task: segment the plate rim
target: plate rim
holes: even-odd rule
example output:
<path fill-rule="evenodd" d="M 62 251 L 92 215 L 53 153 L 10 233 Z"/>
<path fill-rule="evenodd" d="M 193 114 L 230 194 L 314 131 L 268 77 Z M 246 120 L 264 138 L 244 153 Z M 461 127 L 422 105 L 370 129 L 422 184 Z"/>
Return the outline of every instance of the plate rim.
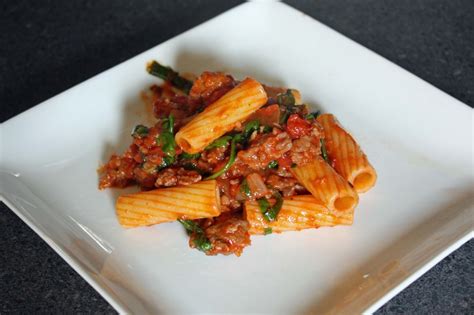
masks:
<path fill-rule="evenodd" d="M 0 191 L 0 201 L 4 203 L 9 208 L 30 228 L 57 254 L 76 272 L 119 313 L 122 314 L 127 314 L 131 312 L 116 299 L 112 295 L 109 291 L 105 288 L 86 271 L 76 259 L 66 252 L 62 250 L 55 240 L 47 236 L 44 231 L 33 223 L 29 218 L 22 214 L 20 210 Z"/>
<path fill-rule="evenodd" d="M 362 312 L 365 314 L 367 313 L 372 314 L 388 302 L 394 297 L 401 292 L 411 284 L 417 280 L 422 276 L 445 258 L 470 240 L 474 238 L 474 231 L 471 230 L 462 235 L 456 240 L 445 248 L 441 248 L 436 254 L 425 263 L 421 263 L 421 265 L 414 271 L 393 288 L 388 290 L 382 297 L 378 299 L 369 306 Z M 467 209 L 468 207 L 464 208 Z"/>
<path fill-rule="evenodd" d="M 14 202 L 10 200 L 4 192 L 0 190 L 0 200 L 9 208 L 51 248 L 95 290 L 118 312 L 122 314 L 127 314 L 132 312 L 117 298 L 115 298 L 105 284 L 100 282 L 100 280 L 94 277 L 74 258 L 68 253 L 62 250 L 60 245 L 53 239 L 47 236 L 46 232 L 42 228 L 37 226 L 26 216 L 21 212 Z M 447 256 L 456 250 L 470 240 L 474 238 L 474 230 L 472 230 L 459 235 L 453 242 L 438 249 L 427 262 L 422 262 L 421 265 L 392 288 L 386 291 L 381 297 L 377 299 L 366 308 L 362 313 L 373 313 L 378 309 L 436 265 Z M 0 123 L 0 135 L 6 125 L 11 124 L 20 119 L 25 115 L 41 109 L 46 106 L 48 102 L 69 92 L 79 88 L 86 83 L 99 79 L 107 73 L 132 60 L 137 58 L 162 45 L 215 20 L 217 18 L 222 16 L 243 6 L 255 4 L 255 2 L 247 2 L 235 6 L 203 22 L 196 25 L 189 29 L 151 47 L 109 68 L 104 70 L 85 80 L 76 84 L 69 88 L 55 95 Z M 456 105 L 472 109 L 469 105 L 459 100 L 379 54 L 303 12 L 285 3 L 273 1 L 265 2 L 266 5 L 282 5 L 289 9 L 294 10 L 301 13 L 337 35 L 365 50 L 365 52 L 382 59 L 386 62 L 400 70 L 414 79 L 425 84 L 449 97 L 452 102 L 452 107 Z M 257 4 L 262 4 L 258 0 Z"/>

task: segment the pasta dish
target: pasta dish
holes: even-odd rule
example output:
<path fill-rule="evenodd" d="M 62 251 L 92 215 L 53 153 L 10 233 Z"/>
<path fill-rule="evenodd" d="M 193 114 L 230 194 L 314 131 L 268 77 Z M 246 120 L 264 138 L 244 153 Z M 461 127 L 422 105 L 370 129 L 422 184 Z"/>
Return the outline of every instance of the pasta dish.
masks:
<path fill-rule="evenodd" d="M 240 255 L 245 247 L 251 244 L 250 236 L 314 228 L 352 224 L 360 193 L 365 192 L 375 185 L 377 174 L 353 136 L 345 129 L 332 114 L 313 112 L 302 101 L 299 90 L 267 86 L 250 77 L 240 81 L 222 72 L 204 72 L 198 77 L 185 76 L 153 60 L 147 66 L 147 72 L 164 80 L 162 85 L 152 85 L 147 94 L 147 100 L 153 107 L 156 124 L 152 126 L 137 125 L 132 132 L 132 143 L 122 155 L 112 155 L 107 163 L 99 168 L 99 189 L 137 185 L 143 191 L 120 196 L 116 203 L 116 214 L 121 225 L 127 229 L 175 221 L 181 222 L 190 237 L 189 245 L 209 255 L 230 254 Z"/>

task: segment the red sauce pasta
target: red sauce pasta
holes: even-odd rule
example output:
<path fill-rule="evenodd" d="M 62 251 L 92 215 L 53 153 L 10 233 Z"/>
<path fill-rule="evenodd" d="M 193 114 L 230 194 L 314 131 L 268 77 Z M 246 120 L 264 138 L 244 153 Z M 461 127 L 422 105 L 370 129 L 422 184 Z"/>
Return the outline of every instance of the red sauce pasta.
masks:
<path fill-rule="evenodd" d="M 250 235 L 276 233 L 339 225 L 351 225 L 359 198 L 357 193 L 367 190 L 375 184 L 376 173 L 352 136 L 340 126 L 332 115 L 311 112 L 303 102 L 300 92 L 294 89 L 267 86 L 251 77 L 238 81 L 230 75 L 218 72 L 204 72 L 193 81 L 187 79 L 172 69 L 153 61 L 146 66 L 149 73 L 162 79 L 164 83 L 151 87 L 146 99 L 151 105 L 156 122 L 153 126 L 137 125 L 132 132 L 132 143 L 122 155 L 114 154 L 99 170 L 99 189 L 138 185 L 142 192 L 120 196 L 116 204 L 116 213 L 120 224 L 127 229 L 175 221 L 181 222 L 189 236 L 189 245 L 209 255 L 241 255 L 245 247 L 251 245 Z"/>

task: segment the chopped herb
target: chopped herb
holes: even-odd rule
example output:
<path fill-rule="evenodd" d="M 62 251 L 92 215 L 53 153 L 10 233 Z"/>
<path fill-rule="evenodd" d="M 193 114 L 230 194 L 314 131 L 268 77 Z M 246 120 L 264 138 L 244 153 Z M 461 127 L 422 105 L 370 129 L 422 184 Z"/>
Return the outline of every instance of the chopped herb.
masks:
<path fill-rule="evenodd" d="M 163 160 L 166 165 L 165 167 L 171 165 L 175 161 L 174 157 L 169 156 L 165 156 L 164 158 L 163 156 Z"/>
<path fill-rule="evenodd" d="M 189 235 L 194 234 L 195 234 L 194 243 L 197 249 L 206 252 L 212 249 L 212 245 L 208 238 L 206 237 L 203 229 L 195 222 L 191 220 L 186 220 L 178 219 L 178 220 L 184 227 Z"/>
<path fill-rule="evenodd" d="M 265 127 L 264 125 L 262 132 L 264 133 L 268 133 L 272 132 L 272 129 L 274 129 L 270 126 L 266 125 Z"/>
<path fill-rule="evenodd" d="M 277 192 L 275 192 L 274 195 L 275 199 L 276 197 L 276 202 L 272 207 L 269 202 L 266 198 L 261 198 L 257 200 L 258 203 L 263 216 L 268 221 L 273 221 L 276 219 L 279 212 L 280 211 L 283 204 L 283 199 L 281 195 Z"/>
<path fill-rule="evenodd" d="M 176 144 L 174 139 L 174 135 L 167 132 L 162 132 L 157 138 L 157 144 L 161 146 L 163 152 L 170 156 L 174 156 L 175 154 L 175 148 Z"/>
<path fill-rule="evenodd" d="M 221 169 L 215 173 L 205 179 L 214 179 L 226 172 L 235 161 L 236 155 L 236 142 L 240 142 L 241 140 L 241 135 L 237 133 L 232 139 L 229 159 L 222 169 Z"/>
<path fill-rule="evenodd" d="M 243 140 L 246 142 L 248 140 L 253 132 L 258 130 L 260 126 L 260 122 L 258 120 L 254 120 L 249 122 L 244 126 L 242 133 Z"/>
<path fill-rule="evenodd" d="M 277 161 L 275 160 L 274 160 L 270 162 L 269 163 L 267 167 L 270 169 L 274 169 L 278 168 L 279 165 Z"/>
<path fill-rule="evenodd" d="M 305 111 L 306 111 L 307 106 L 303 104 L 304 105 L 296 105 L 294 96 L 291 91 L 292 90 L 288 90 L 284 93 L 281 93 L 277 95 L 277 102 L 280 106 L 281 116 L 280 114 L 280 119 L 279 123 L 282 124 L 286 123 L 286 122 L 291 114 L 296 113 L 300 113 L 300 114 Z"/>
<path fill-rule="evenodd" d="M 287 121 L 289 117 L 290 113 L 291 112 L 287 109 L 283 110 L 285 111 L 282 111 L 283 114 L 281 115 L 279 123 L 281 124 L 285 124 Z"/>
<path fill-rule="evenodd" d="M 228 135 L 227 135 L 219 138 L 214 141 L 205 148 L 205 150 L 209 150 L 215 148 L 226 146 L 228 143 L 228 142 L 232 140 L 232 136 Z"/>
<path fill-rule="evenodd" d="M 325 140 L 321 138 L 320 140 L 321 146 L 321 153 L 324 160 L 328 163 L 329 163 L 329 159 L 326 148 L 325 144 Z"/>
<path fill-rule="evenodd" d="M 246 179 L 244 179 L 241 184 L 240 186 L 240 190 L 245 196 L 250 198 L 251 196 L 251 192 Z"/>
<path fill-rule="evenodd" d="M 191 154 L 186 152 L 184 152 L 179 155 L 179 159 L 184 160 L 198 159 L 201 155 L 200 153 Z"/>
<path fill-rule="evenodd" d="M 281 195 L 277 192 L 276 193 L 275 191 L 274 196 L 276 199 L 276 203 L 270 208 L 268 214 L 267 212 L 266 216 L 270 222 L 276 220 L 277 216 L 281 209 L 283 204 L 283 199 Z"/>
<path fill-rule="evenodd" d="M 191 154 L 186 152 L 182 152 L 178 157 L 178 159 L 182 161 L 182 167 L 186 170 L 192 170 L 197 172 L 201 175 L 203 175 L 207 172 L 198 167 L 196 163 L 196 161 L 191 161 L 197 159 L 201 158 L 201 153 L 199 153 Z"/>
<path fill-rule="evenodd" d="M 294 113 L 299 113 L 301 112 L 304 105 L 293 105 L 291 106 L 281 106 L 280 109 L 282 113 L 280 117 L 280 119 L 279 123 L 281 124 L 285 124 L 287 121 L 290 115 Z"/>
<path fill-rule="evenodd" d="M 212 249 L 212 245 L 209 239 L 203 234 L 198 234 L 198 235 L 195 240 L 194 238 L 194 243 L 197 249 L 201 251 L 206 252 Z"/>
<path fill-rule="evenodd" d="M 291 168 L 294 168 L 298 165 L 296 163 L 292 163 L 291 166 Z"/>
<path fill-rule="evenodd" d="M 185 163 L 185 164 L 181 166 L 186 170 L 196 171 L 198 173 L 203 176 L 206 175 L 210 174 L 204 170 L 200 169 L 195 163 Z"/>
<path fill-rule="evenodd" d="M 305 114 L 305 119 L 308 120 L 313 120 L 317 118 L 319 116 L 320 112 L 321 111 L 316 111 L 311 113 L 310 113 L 306 115 Z"/>
<path fill-rule="evenodd" d="M 162 129 L 161 133 L 157 136 L 156 141 L 157 145 L 161 146 L 161 148 L 165 155 L 163 158 L 163 163 L 159 166 L 159 170 L 169 166 L 175 162 L 176 154 L 176 143 L 174 137 L 174 119 L 171 114 L 169 117 L 163 120 L 162 125 Z"/>
<path fill-rule="evenodd" d="M 277 104 L 289 107 L 287 106 L 294 106 L 296 101 L 295 102 L 295 98 L 291 90 L 289 88 L 285 93 L 281 93 L 277 95 Z"/>
<path fill-rule="evenodd" d="M 236 143 L 241 143 L 246 142 L 243 140 L 245 140 L 242 134 L 243 133 L 238 133 L 240 134 L 235 134 L 233 137 L 233 141 L 234 139 Z"/>
<path fill-rule="evenodd" d="M 268 228 L 264 228 L 264 235 L 272 234 L 273 231 L 271 227 L 266 227 Z"/>
<path fill-rule="evenodd" d="M 257 200 L 260 209 L 263 215 L 271 206 L 269 202 L 266 198 L 261 198 Z"/>
<path fill-rule="evenodd" d="M 132 136 L 132 137 L 137 138 L 142 138 L 148 135 L 149 131 L 149 128 L 143 125 L 138 125 L 133 129 Z"/>
<path fill-rule="evenodd" d="M 170 114 L 168 118 L 163 119 L 162 125 L 162 129 L 165 131 L 169 132 L 170 134 L 174 134 L 174 117 Z"/>
<path fill-rule="evenodd" d="M 172 68 L 162 65 L 155 61 L 153 61 L 147 65 L 147 71 L 152 75 L 156 76 L 164 80 L 169 81 L 172 85 L 188 94 L 193 84 L 193 82 L 186 79 L 180 76 L 178 72 L 174 71 Z"/>
<path fill-rule="evenodd" d="M 200 226 L 195 222 L 191 220 L 187 220 L 179 219 L 178 220 L 185 228 L 187 232 L 191 234 L 192 233 L 196 232 L 197 233 L 202 233 L 204 232 Z"/>
<path fill-rule="evenodd" d="M 175 162 L 175 158 L 170 156 L 164 156 L 162 162 L 158 167 L 157 165 L 157 171 L 159 171 L 171 165 Z"/>

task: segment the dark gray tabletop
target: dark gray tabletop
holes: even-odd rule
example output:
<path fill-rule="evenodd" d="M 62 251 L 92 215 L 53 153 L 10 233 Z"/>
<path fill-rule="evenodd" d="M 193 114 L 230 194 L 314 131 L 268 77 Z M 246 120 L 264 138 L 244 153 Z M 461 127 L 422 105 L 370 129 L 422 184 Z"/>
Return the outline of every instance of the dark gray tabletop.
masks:
<path fill-rule="evenodd" d="M 236 5 L 240 1 L 160 1 L 156 0 L 118 1 L 26 1 L 17 0 L 0 3 L 0 121 L 4 121 L 23 111 L 88 78 L 170 38 Z M 340 0 L 321 0 L 317 1 L 287 1 L 292 5 L 383 56 L 472 107 L 474 103 L 474 0 L 401 0 L 397 1 L 373 0 L 346 1 Z M 91 287 L 30 229 L 4 205 L 0 203 L 0 313 L 114 313 L 113 309 Z M 474 274 L 473 243 L 472 239 L 437 265 L 380 309 L 379 314 L 403 313 L 424 314 L 474 313 Z"/>

